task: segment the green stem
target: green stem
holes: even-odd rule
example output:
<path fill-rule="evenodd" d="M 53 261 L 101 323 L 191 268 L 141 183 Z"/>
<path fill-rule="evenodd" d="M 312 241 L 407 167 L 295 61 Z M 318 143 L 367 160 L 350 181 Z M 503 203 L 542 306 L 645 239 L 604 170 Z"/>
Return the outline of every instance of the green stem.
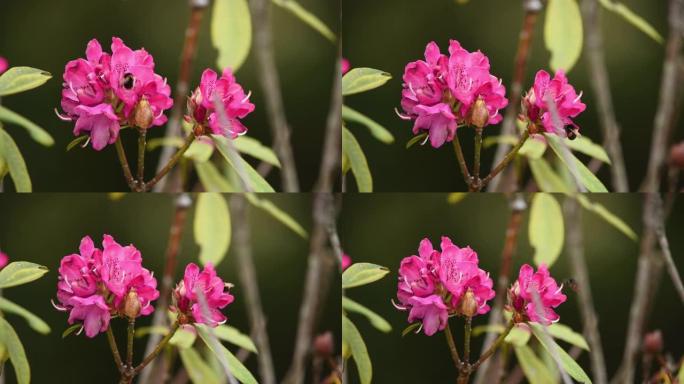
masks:
<path fill-rule="evenodd" d="M 459 138 L 458 137 L 458 130 L 457 130 L 454 137 L 453 142 L 454 149 L 459 165 L 462 174 L 464 178 L 464 182 L 469 186 L 471 185 L 471 178 L 463 153 Z"/>
<path fill-rule="evenodd" d="M 506 329 L 499 336 L 494 342 L 480 357 L 471 367 L 471 372 L 476 370 L 483 362 L 494 354 L 498 348 L 503 342 L 506 336 L 508 335 L 515 325 L 515 323 L 512 319 L 507 325 Z"/>
<path fill-rule="evenodd" d="M 459 370 L 461 369 L 461 361 L 453 337 L 449 324 L 448 319 L 444 333 L 450 350 L 450 352 L 456 368 Z"/>
<path fill-rule="evenodd" d="M 146 357 L 144 359 L 138 366 L 133 369 L 133 373 L 134 375 L 138 373 L 146 366 L 156 358 L 166 345 L 171 338 L 175 334 L 179 327 L 178 321 L 174 322 L 166 336 L 162 339 L 152 352 Z"/>
<path fill-rule="evenodd" d="M 483 188 L 509 164 L 529 137 L 528 131 L 525 131 L 519 141 L 496 167 L 491 171 L 489 175 L 484 178 L 480 183 L 479 187 L 480 191 Z"/>
<path fill-rule="evenodd" d="M 116 365 L 119 372 L 124 372 L 124 367 L 123 362 L 120 356 L 118 348 L 112 331 L 111 326 L 107 328 L 106 334 L 108 342 Z"/>
<path fill-rule="evenodd" d="M 465 316 L 464 335 L 464 362 L 469 364 L 470 358 L 470 345 L 472 325 L 472 317 Z"/>
<path fill-rule="evenodd" d="M 138 186 L 132 175 L 122 143 L 120 137 L 118 137 L 115 143 L 115 146 L 119 161 L 121 165 L 126 181 L 128 185 L 132 191 L 137 191 Z"/>
<path fill-rule="evenodd" d="M 145 160 L 146 140 L 146 135 L 147 129 L 138 129 L 139 134 L 138 141 L 138 149 L 137 172 L 137 179 L 139 184 L 142 184 L 144 181 L 144 164 Z"/>
<path fill-rule="evenodd" d="M 135 318 L 130 318 L 128 321 L 127 344 L 127 367 L 132 367 L 133 355 L 133 340 L 135 332 Z"/>
<path fill-rule="evenodd" d="M 483 129 L 475 127 L 474 148 L 474 157 L 473 174 L 474 182 L 479 182 L 480 168 L 480 164 L 482 141 L 482 135 Z"/>
<path fill-rule="evenodd" d="M 186 138 L 182 147 L 178 149 L 176 153 L 170 158 L 168 162 L 159 172 L 154 178 L 144 185 L 144 190 L 148 191 L 168 173 L 176 164 L 187 150 L 191 144 L 195 139 L 195 135 L 191 132 Z"/>

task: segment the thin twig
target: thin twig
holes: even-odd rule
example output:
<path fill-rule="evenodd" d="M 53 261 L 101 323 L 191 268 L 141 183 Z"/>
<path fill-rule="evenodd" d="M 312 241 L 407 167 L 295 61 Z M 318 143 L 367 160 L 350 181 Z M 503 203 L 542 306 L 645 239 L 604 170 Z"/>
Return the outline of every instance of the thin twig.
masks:
<path fill-rule="evenodd" d="M 144 181 L 144 164 L 146 148 L 146 135 L 147 129 L 139 129 L 138 131 L 139 135 L 138 140 L 138 147 L 137 170 L 137 178 L 138 184 L 142 184 Z"/>
<path fill-rule="evenodd" d="M 679 295 L 682 302 L 684 305 L 684 285 L 678 271 L 671 253 L 668 240 L 666 236 L 664 219 L 663 204 L 660 197 L 657 193 L 654 197 L 656 200 L 656 207 L 653 212 L 653 216 L 651 220 L 655 221 L 654 224 L 654 228 L 660 245 L 661 253 L 665 262 L 665 266 L 671 278 L 675 289 Z"/>
<path fill-rule="evenodd" d="M 515 325 L 515 323 L 511 320 L 507 325 L 503 332 L 499 335 L 492 345 L 485 351 L 475 363 L 471 365 L 471 371 L 477 370 L 480 365 L 496 352 L 496 351 L 503 342 L 506 336 L 508 335 Z"/>
<path fill-rule="evenodd" d="M 164 348 L 168 343 L 168 342 L 173 336 L 179 328 L 179 324 L 176 320 L 172 325 L 170 330 L 164 337 L 156 347 L 149 355 L 145 357 L 141 363 L 133 369 L 133 375 L 137 374 L 146 366 L 157 357 L 157 356 Z"/>
<path fill-rule="evenodd" d="M 449 347 L 450 353 L 456 369 L 459 370 L 461 369 L 461 362 L 457 347 L 454 341 L 453 335 L 447 320 L 446 326 L 444 332 L 447 343 Z"/>
<path fill-rule="evenodd" d="M 472 317 L 466 315 L 465 319 L 464 330 L 464 356 L 463 358 L 466 363 L 469 363 L 470 359 L 470 346 L 472 327 Z"/>
<path fill-rule="evenodd" d="M 126 367 L 128 368 L 132 367 L 133 355 L 133 342 L 135 331 L 135 318 L 128 319 L 127 338 L 127 352 Z"/>
<path fill-rule="evenodd" d="M 111 351 L 116 365 L 119 372 L 123 372 L 124 368 L 124 365 L 119 352 L 117 344 L 112 331 L 111 327 L 112 326 L 108 327 L 106 332 L 107 338 L 109 345 Z"/>
<path fill-rule="evenodd" d="M 126 181 L 128 185 L 132 191 L 137 191 L 138 186 L 132 175 L 124 149 L 121 140 L 120 135 L 115 142 L 115 147 L 120 164 Z"/>
<path fill-rule="evenodd" d="M 479 180 L 480 170 L 481 146 L 482 148 L 482 128 L 475 128 L 474 147 L 474 156 L 473 173 L 473 177 L 475 180 Z"/>
<path fill-rule="evenodd" d="M 324 192 L 332 191 L 336 174 L 340 172 L 341 154 L 341 108 L 342 104 L 341 85 L 341 47 L 338 43 L 338 54 L 334 80 L 332 88 L 332 93 L 326 127 L 326 133 L 318 179 L 314 189 L 315 191 Z"/>
<path fill-rule="evenodd" d="M 522 136 L 518 142 L 505 156 L 500 163 L 495 166 L 492 170 L 479 184 L 479 190 L 480 190 L 494 179 L 500 172 L 506 168 L 509 163 L 510 163 L 529 137 L 529 133 L 526 129 Z"/>
<path fill-rule="evenodd" d="M 153 178 L 143 186 L 146 191 L 148 191 L 153 188 L 156 184 L 166 176 L 168 172 L 172 170 L 178 161 L 179 161 L 195 139 L 195 136 L 193 132 L 190 132 L 186 138 L 183 144 L 169 160 Z"/>
<path fill-rule="evenodd" d="M 470 188 L 471 182 L 471 178 L 465 158 L 462 149 L 458 135 L 458 129 L 454 136 L 453 143 L 454 150 L 457 158 L 458 163 L 466 185 Z"/>

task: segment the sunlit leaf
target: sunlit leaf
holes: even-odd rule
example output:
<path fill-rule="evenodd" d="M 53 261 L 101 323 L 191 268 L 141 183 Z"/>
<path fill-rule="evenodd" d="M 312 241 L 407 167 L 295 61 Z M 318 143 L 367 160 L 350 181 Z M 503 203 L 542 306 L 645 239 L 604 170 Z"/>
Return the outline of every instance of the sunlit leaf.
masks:
<path fill-rule="evenodd" d="M 169 146 L 177 148 L 181 148 L 184 143 L 184 139 L 180 137 L 176 136 L 170 137 L 164 137 L 154 138 L 147 140 L 147 144 L 146 147 L 147 151 L 152 151 L 158 148 L 165 146 Z"/>
<path fill-rule="evenodd" d="M 637 234 L 621 219 L 599 203 L 590 201 L 585 195 L 577 195 L 577 199 L 584 208 L 598 215 L 610 224 L 612 225 L 632 240 L 636 241 L 638 238 Z"/>
<path fill-rule="evenodd" d="M 595 143 L 592 140 L 585 136 L 579 136 L 572 140 L 564 138 L 565 144 L 571 149 L 575 151 L 583 153 L 589 156 L 611 165 L 611 162 L 606 151 L 602 146 Z"/>
<path fill-rule="evenodd" d="M 237 358 L 233 353 L 229 351 L 226 347 L 219 343 L 216 345 L 210 342 L 207 329 L 203 326 L 196 326 L 196 329 L 200 337 L 209 348 L 219 359 L 224 358 L 228 365 L 231 373 L 239 382 L 247 384 L 257 384 L 257 381 L 252 374 Z"/>
<path fill-rule="evenodd" d="M 561 177 L 557 174 L 544 158 L 535 159 L 531 158 L 529 161 L 530 170 L 537 185 L 541 191 L 549 193 L 569 193 L 573 191 Z"/>
<path fill-rule="evenodd" d="M 21 285 L 38 279 L 48 272 L 48 269 L 44 266 L 30 262 L 20 261 L 10 263 L 1 270 L 0 271 L 0 289 Z"/>
<path fill-rule="evenodd" d="M 221 155 L 236 172 L 241 177 L 243 176 L 238 172 L 238 168 L 244 171 L 246 180 L 243 181 L 252 188 L 254 192 L 275 192 L 272 186 L 247 162 L 243 158 L 238 155 L 236 159 L 237 163 L 233 160 L 229 154 L 230 149 L 228 147 L 227 138 L 216 135 L 210 136 L 216 145 L 216 147 Z"/>
<path fill-rule="evenodd" d="M 468 193 L 462 192 L 454 192 L 449 194 L 447 198 L 448 203 L 452 204 L 456 204 L 464 199 L 468 196 Z"/>
<path fill-rule="evenodd" d="M 357 313 L 362 315 L 366 317 L 375 328 L 381 331 L 386 333 L 391 331 L 392 329 L 391 325 L 383 318 L 376 313 L 364 306 L 346 297 L 342 297 L 342 305 L 343 309 L 348 311 Z"/>
<path fill-rule="evenodd" d="M 214 329 L 214 333 L 216 337 L 220 339 L 228 342 L 253 353 L 258 353 L 255 345 L 251 338 L 247 335 L 241 332 L 236 328 L 231 326 L 225 325 L 220 325 Z"/>
<path fill-rule="evenodd" d="M 529 229 L 529 238 L 531 246 L 535 249 L 534 262 L 537 266 L 544 264 L 551 267 L 562 251 L 564 240 L 564 225 L 561 207 L 556 198 L 549 194 L 545 193 L 538 193 L 533 196 L 530 210 Z"/>
<path fill-rule="evenodd" d="M 354 263 L 342 273 L 342 288 L 345 289 L 365 285 L 378 280 L 382 278 L 389 273 L 388 268 L 378 265 L 370 263 Z"/>
<path fill-rule="evenodd" d="M 192 347 L 195 341 L 197 336 L 193 331 L 187 330 L 183 328 L 179 328 L 174 334 L 169 341 L 170 344 L 175 346 L 181 349 L 190 348 Z"/>
<path fill-rule="evenodd" d="M 650 25 L 647 21 L 623 4 L 618 2 L 613 2 L 609 0 L 599 0 L 599 3 L 608 10 L 613 12 L 622 17 L 628 22 L 657 42 L 662 44 L 664 40 L 654 27 Z"/>
<path fill-rule="evenodd" d="M 18 336 L 12 326 L 2 317 L 0 317 L 0 344 L 4 345 L 9 358 L 13 365 L 17 381 L 20 384 L 29 384 L 31 377 L 29 363 L 23 346 Z"/>
<path fill-rule="evenodd" d="M 372 192 L 373 188 L 373 183 L 372 178 L 365 155 L 362 150 L 357 140 L 349 130 L 343 127 L 342 138 L 342 145 L 343 153 L 348 157 L 350 168 L 355 178 L 358 188 L 360 192 Z"/>
<path fill-rule="evenodd" d="M 280 168 L 281 165 L 276 155 L 272 149 L 263 145 L 257 140 L 248 136 L 241 136 L 232 141 L 239 152 L 246 154 Z"/>
<path fill-rule="evenodd" d="M 537 357 L 531 348 L 525 345 L 519 345 L 514 348 L 517 359 L 524 373 L 530 384 L 544 384 L 557 382 L 552 373 L 548 370 L 544 362 Z"/>
<path fill-rule="evenodd" d="M 215 0 L 212 14 L 211 25 L 211 38 L 213 46 L 218 50 L 217 66 L 221 70 L 229 67 L 234 73 L 239 69 L 247 57 L 251 46 L 252 32 L 251 17 L 247 0 Z"/>
<path fill-rule="evenodd" d="M 534 335 L 548 353 L 553 356 L 558 356 L 562 367 L 572 378 L 582 383 L 591 383 L 591 380 L 585 372 L 570 355 L 549 337 L 545 337 L 544 332 L 541 325 L 533 323 L 528 323 Z"/>
<path fill-rule="evenodd" d="M 583 335 L 574 331 L 569 327 L 563 324 L 558 323 L 554 323 L 547 327 L 548 332 L 555 338 L 564 341 L 588 351 L 590 350 L 588 345 Z"/>
<path fill-rule="evenodd" d="M 381 86 L 391 79 L 391 75 L 389 73 L 379 70 L 371 68 L 358 67 L 352 69 L 343 76 L 342 81 L 342 93 L 344 96 L 367 91 Z"/>
<path fill-rule="evenodd" d="M 51 146 L 54 144 L 54 140 L 49 133 L 31 121 L 16 113 L 0 105 L 0 121 L 6 121 L 4 122 L 18 125 L 26 129 L 31 137 L 37 142 L 45 146 Z"/>
<path fill-rule="evenodd" d="M 178 352 L 181 358 L 184 367 L 193 383 L 212 384 L 221 384 L 223 380 L 221 380 L 210 366 L 203 360 L 201 355 L 193 348 L 189 348 L 185 349 L 179 349 Z"/>
<path fill-rule="evenodd" d="M 7 298 L 0 297 L 0 311 L 3 311 L 7 313 L 15 314 L 24 318 L 32 329 L 42 334 L 46 334 L 50 333 L 50 327 L 40 318 L 24 308 L 6 299 Z"/>
<path fill-rule="evenodd" d="M 308 237 L 308 234 L 304 228 L 293 218 L 287 213 L 278 207 L 272 202 L 269 200 L 260 198 L 255 194 L 248 193 L 244 195 L 250 203 L 268 213 L 287 227 L 300 236 L 304 238 Z"/>
<path fill-rule="evenodd" d="M 330 41 L 334 43 L 337 39 L 334 33 L 316 16 L 304 8 L 297 2 L 293 0 L 272 0 L 274 4 L 275 4 L 291 12 L 302 21 L 318 32 Z"/>
<path fill-rule="evenodd" d="M 372 367 L 366 346 L 361 335 L 355 326 L 344 314 L 342 317 L 342 337 L 349 347 L 351 355 L 355 362 L 359 373 L 360 380 L 362 384 L 370 384 L 372 379 Z"/>
<path fill-rule="evenodd" d="M 550 66 L 553 71 L 561 69 L 568 73 L 575 64 L 581 54 L 583 42 L 583 29 L 582 20 L 578 4 L 576 0 L 548 0 L 546 11 L 546 16 L 544 26 L 544 39 L 546 47 L 551 53 Z"/>
<path fill-rule="evenodd" d="M 355 122 L 366 126 L 374 137 L 380 141 L 387 144 L 394 142 L 394 137 L 388 130 L 376 122 L 352 108 L 342 105 L 342 118 L 349 122 Z"/>
<path fill-rule="evenodd" d="M 200 181 L 206 192 L 234 192 L 235 188 L 230 183 L 225 176 L 221 174 L 211 161 L 202 162 L 197 160 L 194 164 Z"/>
<path fill-rule="evenodd" d="M 525 156 L 530 159 L 540 159 L 546 151 L 547 145 L 543 141 L 534 139 L 535 138 L 531 138 L 526 141 L 520 149 L 518 155 Z"/>
<path fill-rule="evenodd" d="M 32 192 L 32 185 L 24 159 L 16 144 L 9 134 L 0 126 L 0 157 L 2 157 L 4 165 L 9 169 L 9 173 L 14 183 L 17 192 Z"/>
<path fill-rule="evenodd" d="M 28 67 L 12 67 L 0 76 L 0 97 L 21 92 L 35 88 L 43 84 L 53 76 L 50 73 L 39 69 Z"/>
<path fill-rule="evenodd" d="M 565 166 L 570 170 L 575 169 L 577 172 L 576 176 L 578 177 L 580 183 L 590 192 L 609 192 L 603 184 L 586 166 L 569 151 L 566 155 L 570 158 L 566 160 L 566 156 L 557 137 L 554 135 L 545 135 L 548 143 L 556 155 Z"/>
<path fill-rule="evenodd" d="M 200 246 L 200 252 L 199 259 L 202 264 L 212 263 L 215 267 L 223 259 L 229 248 L 231 237 L 231 226 L 229 210 L 225 199 L 221 194 L 206 192 L 198 195 L 196 206 L 194 222 L 194 232 L 195 242 Z"/>
<path fill-rule="evenodd" d="M 204 162 L 208 161 L 213 153 L 214 149 L 213 144 L 206 142 L 202 140 L 194 140 L 186 151 L 183 155 L 184 157 L 200 162 Z"/>
<path fill-rule="evenodd" d="M 526 345 L 528 342 L 531 335 L 529 331 L 521 327 L 514 327 L 505 338 L 504 341 L 507 343 L 515 345 Z M 484 333 L 494 333 L 501 334 L 505 329 L 504 325 L 498 324 L 493 325 L 483 325 L 472 328 L 472 336 L 476 337 Z"/>

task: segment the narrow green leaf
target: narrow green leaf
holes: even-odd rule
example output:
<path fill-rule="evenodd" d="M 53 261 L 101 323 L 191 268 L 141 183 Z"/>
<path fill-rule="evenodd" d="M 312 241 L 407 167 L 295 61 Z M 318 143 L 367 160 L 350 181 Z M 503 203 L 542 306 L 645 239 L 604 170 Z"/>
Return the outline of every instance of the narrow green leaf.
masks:
<path fill-rule="evenodd" d="M 421 133 L 411 138 L 406 144 L 405 148 L 407 149 L 419 142 L 423 141 L 428 135 L 428 133 L 426 131 L 425 133 Z"/>
<path fill-rule="evenodd" d="M 402 337 L 405 337 L 407 334 L 412 332 L 420 326 L 422 324 L 419 322 L 415 322 L 417 323 L 413 323 L 406 327 L 402 332 Z"/>
<path fill-rule="evenodd" d="M 621 219 L 599 203 L 590 201 L 585 195 L 577 195 L 576 198 L 584 208 L 598 215 L 632 240 L 637 241 L 638 237 L 636 233 Z"/>
<path fill-rule="evenodd" d="M 187 330 L 183 328 L 179 328 L 169 341 L 170 344 L 179 348 L 180 349 L 184 349 L 191 348 L 195 342 L 197 336 L 194 332 Z"/>
<path fill-rule="evenodd" d="M 193 348 L 178 349 L 183 365 L 187 371 L 189 376 L 193 383 L 212 384 L 221 384 L 222 381 L 211 368 L 202 358 L 200 354 Z"/>
<path fill-rule="evenodd" d="M 70 326 L 62 332 L 62 339 L 66 338 L 68 336 L 78 330 L 83 326 L 81 323 L 77 323 Z"/>
<path fill-rule="evenodd" d="M 89 135 L 85 135 L 77 137 L 73 140 L 67 145 L 66 150 L 67 152 L 84 142 L 89 138 Z"/>
<path fill-rule="evenodd" d="M 606 151 L 602 146 L 595 143 L 592 140 L 585 136 L 579 136 L 572 140 L 564 138 L 565 144 L 571 149 L 575 151 L 583 153 L 589 156 L 611 165 L 611 162 Z"/>
<path fill-rule="evenodd" d="M 217 338 L 228 342 L 253 353 L 258 353 L 255 345 L 251 338 L 247 335 L 241 332 L 236 328 L 231 326 L 225 325 L 219 325 L 218 327 L 214 328 L 214 332 Z"/>
<path fill-rule="evenodd" d="M 524 373 L 530 384 L 543 384 L 556 382 L 555 378 L 552 374 L 546 367 L 545 363 L 537 357 L 531 348 L 525 345 L 523 345 L 514 347 L 516 357 L 522 368 Z"/>
<path fill-rule="evenodd" d="M 217 169 L 212 162 L 208 161 L 203 162 L 201 161 L 195 161 L 194 164 L 200 181 L 206 192 L 235 192 L 235 188 L 230 183 Z"/>
<path fill-rule="evenodd" d="M 460 202 L 468 196 L 468 193 L 462 192 L 453 192 L 448 194 L 447 198 L 447 202 L 450 204 L 455 204 Z"/>
<path fill-rule="evenodd" d="M 16 144 L 9 134 L 0 126 L 0 156 L 9 170 L 9 173 L 14 183 L 17 192 L 32 192 L 32 185 L 24 159 Z"/>
<path fill-rule="evenodd" d="M 216 346 L 209 342 L 209 337 L 208 332 L 204 326 L 195 326 L 196 329 L 200 337 L 209 348 L 219 359 L 222 357 L 227 361 L 231 374 L 239 381 L 246 384 L 257 384 L 257 381 L 249 370 L 238 360 L 236 356 L 220 343 Z"/>
<path fill-rule="evenodd" d="M 29 363 L 26 356 L 24 348 L 18 336 L 12 327 L 4 318 L 0 317 L 0 344 L 4 345 L 14 368 L 17 381 L 20 384 L 29 384 L 31 377 Z"/>
<path fill-rule="evenodd" d="M 530 332 L 520 327 L 514 327 L 510 332 L 504 339 L 505 342 L 511 344 L 518 346 L 523 346 L 527 344 L 531 335 Z M 472 336 L 476 337 L 484 333 L 495 333 L 499 334 L 503 332 L 505 328 L 502 324 L 496 324 L 494 325 L 483 325 L 472 328 Z"/>
<path fill-rule="evenodd" d="M 555 71 L 560 69 L 569 72 L 575 64 L 581 54 L 583 41 L 583 30 L 581 14 L 576 0 L 548 0 L 546 11 L 546 16 L 544 26 L 544 36 L 545 46 L 551 53 L 550 67 Z"/>
<path fill-rule="evenodd" d="M 549 194 L 543 193 L 538 193 L 533 196 L 530 212 L 529 228 L 529 237 L 531 246 L 535 249 L 534 262 L 537 266 L 544 264 L 551 267 L 562 251 L 564 239 L 564 226 L 561 208 L 555 197 Z"/>
<path fill-rule="evenodd" d="M 613 12 L 622 17 L 629 23 L 657 42 L 662 44 L 664 40 L 654 27 L 650 25 L 647 21 L 623 4 L 618 2 L 613 2 L 609 0 L 599 0 L 599 3 L 608 10 Z"/>
<path fill-rule="evenodd" d="M 374 89 L 381 86 L 391 79 L 391 75 L 388 73 L 377 69 L 360 67 L 358 68 L 353 68 L 342 77 L 342 92 L 343 96 L 359 93 Z"/>
<path fill-rule="evenodd" d="M 147 151 L 152 151 L 158 148 L 165 146 L 169 146 L 173 147 L 178 148 L 182 147 L 184 140 L 183 138 L 175 136 L 171 137 L 164 137 L 154 138 L 147 140 L 147 143 L 146 147 Z"/>
<path fill-rule="evenodd" d="M 354 263 L 342 273 L 342 288 L 346 289 L 368 284 L 378 280 L 382 278 L 389 273 L 388 268 L 378 265 L 370 263 Z"/>
<path fill-rule="evenodd" d="M 156 326 L 150 326 L 136 327 L 135 332 L 135 338 L 141 338 L 151 334 L 155 334 L 159 335 L 164 336 L 168 333 L 169 329 L 165 326 L 158 325 Z"/>
<path fill-rule="evenodd" d="M 49 133 L 31 121 L 16 113 L 0 105 L 0 120 L 9 123 L 19 125 L 26 129 L 31 137 L 37 142 L 45 146 L 51 146 L 54 144 L 54 140 Z"/>
<path fill-rule="evenodd" d="M 270 148 L 264 145 L 254 138 L 247 136 L 240 136 L 233 141 L 236 149 L 240 152 L 248 155 L 280 168 L 281 165 L 274 151 Z"/>
<path fill-rule="evenodd" d="M 359 374 L 360 380 L 362 384 L 370 384 L 372 379 L 372 364 L 365 344 L 361 335 L 355 326 L 344 314 L 342 317 L 342 337 L 349 347 L 352 356 L 356 364 Z"/>
<path fill-rule="evenodd" d="M 218 50 L 217 66 L 221 71 L 225 68 L 230 68 L 234 73 L 238 70 L 247 58 L 251 46 L 252 32 L 251 17 L 248 5 L 247 0 L 215 0 L 211 22 L 211 38 L 213 46 Z"/>
<path fill-rule="evenodd" d="M 589 351 L 590 349 L 583 335 L 574 331 L 568 326 L 558 323 L 554 323 L 547 327 L 548 332 L 555 338 L 569 343 L 573 345 L 583 349 Z"/>
<path fill-rule="evenodd" d="M 374 327 L 382 332 L 389 333 L 392 329 L 391 325 L 383 318 L 373 311 L 362 305 L 348 298 L 343 296 L 342 299 L 342 308 L 350 312 L 354 312 L 362 315 L 366 317 Z"/>
<path fill-rule="evenodd" d="M 680 364 L 680 367 L 677 376 L 679 383 L 684 383 L 684 362 L 683 360 Z"/>
<path fill-rule="evenodd" d="M 372 192 L 373 188 L 373 183 L 372 178 L 365 155 L 362 150 L 357 140 L 349 130 L 343 127 L 342 138 L 343 139 L 342 144 L 343 152 L 348 158 L 350 167 L 355 178 L 358 188 L 360 192 Z"/>
<path fill-rule="evenodd" d="M 555 135 L 549 134 L 545 136 L 550 146 L 556 155 L 570 171 L 573 164 L 568 164 L 568 161 L 572 161 L 574 163 L 574 167 L 577 171 L 577 176 L 584 187 L 591 192 L 609 192 L 603 184 L 584 164 L 571 153 L 567 154 L 571 157 L 567 161 L 560 143 Z"/>
<path fill-rule="evenodd" d="M 546 151 L 547 145 L 543 141 L 532 138 L 526 141 L 521 148 L 518 153 L 520 156 L 525 156 L 529 159 L 540 159 Z"/>
<path fill-rule="evenodd" d="M 575 185 L 569 187 L 565 181 L 555 172 L 547 161 L 543 158 L 534 159 L 530 157 L 529 162 L 530 169 L 537 185 L 541 191 L 549 193 L 563 193 L 567 194 L 573 191 L 571 188 Z"/>
<path fill-rule="evenodd" d="M 268 213 L 287 227 L 300 236 L 304 238 L 308 237 L 307 231 L 293 218 L 289 214 L 282 210 L 269 200 L 260 198 L 256 194 L 248 193 L 244 195 L 250 203 L 256 207 L 261 209 Z"/>
<path fill-rule="evenodd" d="M 511 135 L 496 135 L 490 136 L 484 138 L 482 144 L 483 148 L 488 148 L 498 144 L 505 144 L 513 146 L 513 145 L 517 144 L 518 140 L 517 136 Z"/>
<path fill-rule="evenodd" d="M 211 263 L 215 266 L 220 263 L 226 254 L 229 248 L 231 237 L 231 225 L 229 211 L 225 198 L 221 194 L 206 192 L 198 195 L 194 221 L 194 233 L 195 241 L 200 247 L 199 261 L 203 264 Z"/>
<path fill-rule="evenodd" d="M 11 262 L 0 271 L 0 289 L 21 285 L 38 279 L 48 272 L 48 269 L 44 266 L 30 262 L 20 261 Z"/>
<path fill-rule="evenodd" d="M 200 162 L 205 162 L 209 160 L 212 155 L 214 151 L 213 144 L 206 142 L 202 140 L 194 140 L 183 156 L 190 159 Z"/>
<path fill-rule="evenodd" d="M 39 69 L 28 67 L 12 67 L 0 76 L 0 97 L 21 92 L 35 88 L 43 84 L 53 76 L 49 73 Z"/>
<path fill-rule="evenodd" d="M 366 126 L 374 137 L 380 141 L 387 144 L 394 142 L 394 137 L 388 130 L 376 122 L 357 111 L 343 104 L 342 109 L 342 118 L 349 122 L 355 122 Z"/>
<path fill-rule="evenodd" d="M 289 11 L 306 24 L 318 32 L 327 39 L 332 42 L 335 43 L 337 39 L 332 30 L 313 14 L 304 8 L 297 2 L 293 0 L 272 0 L 273 3 Z"/>
<path fill-rule="evenodd" d="M 30 327 L 34 329 L 37 333 L 46 334 L 50 333 L 50 327 L 41 319 L 29 311 L 22 307 L 6 299 L 7 298 L 0 297 L 0 310 L 10 313 L 15 314 L 22 317 L 26 320 Z"/>
<path fill-rule="evenodd" d="M 591 380 L 585 372 L 569 354 L 550 338 L 545 336 L 541 327 L 541 325 L 533 323 L 528 323 L 534 335 L 550 355 L 554 356 L 558 356 L 562 367 L 572 378 L 582 383 L 591 383 Z"/>
<path fill-rule="evenodd" d="M 248 163 L 241 157 L 238 156 L 236 161 L 240 162 L 240 167 L 245 171 L 247 179 L 245 182 L 253 188 L 254 192 L 275 192 L 272 186 Z M 229 155 L 228 143 L 226 142 L 227 138 L 221 136 L 211 135 L 212 139 L 216 145 L 219 152 L 229 165 L 234 168 L 239 176 L 241 174 L 237 170 L 236 165 Z"/>

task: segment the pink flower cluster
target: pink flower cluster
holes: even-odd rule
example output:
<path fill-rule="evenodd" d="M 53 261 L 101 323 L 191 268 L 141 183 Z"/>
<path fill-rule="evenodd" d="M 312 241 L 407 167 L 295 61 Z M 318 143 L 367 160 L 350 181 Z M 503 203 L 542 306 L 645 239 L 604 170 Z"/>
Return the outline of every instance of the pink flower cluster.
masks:
<path fill-rule="evenodd" d="M 552 99 L 563 127 L 568 138 L 575 139 L 579 127 L 571 120 L 585 110 L 586 105 L 580 101 L 581 93 L 577 94 L 573 86 L 569 84 L 565 73 L 561 70 L 557 71 L 552 80 L 547 71 L 539 70 L 535 77 L 534 85 L 524 97 L 522 101 L 522 112 L 520 119 L 528 123 L 529 133 L 537 133 L 540 127 L 548 133 L 558 134 L 554 122 L 554 118 L 548 105 L 548 98 Z"/>
<path fill-rule="evenodd" d="M 547 325 L 558 321 L 560 317 L 553 309 L 565 302 L 567 298 L 562 292 L 562 285 L 559 287 L 544 264 L 540 265 L 537 272 L 528 264 L 524 264 L 520 269 L 518 278 L 511 287 L 508 292 L 508 302 L 507 309 L 514 312 L 514 322 L 532 321 Z"/>
<path fill-rule="evenodd" d="M 174 303 L 170 310 L 178 313 L 178 319 L 181 324 L 203 323 L 211 327 L 215 327 L 226 322 L 227 318 L 220 310 L 234 301 L 234 296 L 223 290 L 232 286 L 218 277 L 212 264 L 208 263 L 202 272 L 195 263 L 191 263 L 186 266 L 183 280 L 179 282 L 173 292 L 173 299 Z"/>
<path fill-rule="evenodd" d="M 123 316 L 131 318 L 152 313 L 154 309 L 150 303 L 159 297 L 156 280 L 150 272 L 142 266 L 142 258 L 140 253 L 133 245 L 121 246 L 109 235 L 104 235 L 101 249 L 95 247 L 91 238 L 87 236 L 81 240 L 79 253 L 63 257 L 60 264 L 57 297 L 60 304 L 52 303 L 58 310 L 69 311 L 69 324 L 81 322 L 87 336 L 92 338 L 107 329 L 112 316 Z"/>
<path fill-rule="evenodd" d="M 490 73 L 489 59 L 480 51 L 470 52 L 463 48 L 457 40 L 451 40 L 449 46 L 449 56 L 442 54 L 436 42 L 430 42 L 425 49 L 425 60 L 414 61 L 406 65 L 403 77 L 403 87 L 401 105 L 405 113 L 398 116 L 406 120 L 415 120 L 412 133 L 419 134 L 421 130 L 427 130 L 432 147 L 438 148 L 446 142 L 453 140 L 458 125 L 473 125 L 480 128 L 490 124 L 497 124 L 502 118 L 498 111 L 507 105 L 508 101 L 505 96 L 505 89 L 500 80 Z"/>
<path fill-rule="evenodd" d="M 7 60 L 3 57 L 0 56 L 0 74 L 1 74 L 7 70 L 9 66 L 9 64 Z"/>
<path fill-rule="evenodd" d="M 399 304 L 394 304 L 398 309 L 409 311 L 408 322 L 421 321 L 423 330 L 426 335 L 432 335 L 445 328 L 449 316 L 457 315 L 470 317 L 488 312 L 490 308 L 486 302 L 494 297 L 493 282 L 488 273 L 478 267 L 478 256 L 470 247 L 460 248 L 452 243 L 448 237 L 441 237 L 441 252 L 434 249 L 429 239 L 423 239 L 419 245 L 418 254 L 406 257 L 401 261 L 397 294 Z"/>
<path fill-rule="evenodd" d="M 187 122 L 194 124 L 194 129 L 197 136 L 208 133 L 206 127 L 210 129 L 210 133 L 235 138 L 246 133 L 247 129 L 240 121 L 256 108 L 249 100 L 251 94 L 245 94 L 241 85 L 237 83 L 235 78 L 230 69 L 225 68 L 220 78 L 212 69 L 206 69 L 202 75 L 200 85 L 192 94 L 188 100 L 187 106 L 189 115 L 184 116 Z M 215 110 L 215 102 L 217 98 L 225 113 L 225 117 L 221 116 L 221 112 Z M 228 126 L 223 119 L 227 119 Z"/>
<path fill-rule="evenodd" d="M 143 49 L 133 50 L 125 45 L 121 39 L 113 37 L 111 47 L 112 54 L 103 52 L 100 43 L 94 39 L 88 42 L 85 59 L 81 58 L 70 61 L 65 66 L 61 105 L 65 114 L 58 114 L 63 120 L 76 122 L 73 131 L 74 135 L 88 134 L 93 148 L 98 151 L 117 140 L 121 125 L 129 124 L 143 129 L 164 124 L 167 119 L 163 112 L 173 106 L 173 101 L 170 97 L 171 90 L 165 79 L 154 72 L 155 63 L 152 56 Z"/>
<path fill-rule="evenodd" d="M 8 255 L 0 251 L 0 270 L 4 268 L 9 262 L 9 258 Z"/>

